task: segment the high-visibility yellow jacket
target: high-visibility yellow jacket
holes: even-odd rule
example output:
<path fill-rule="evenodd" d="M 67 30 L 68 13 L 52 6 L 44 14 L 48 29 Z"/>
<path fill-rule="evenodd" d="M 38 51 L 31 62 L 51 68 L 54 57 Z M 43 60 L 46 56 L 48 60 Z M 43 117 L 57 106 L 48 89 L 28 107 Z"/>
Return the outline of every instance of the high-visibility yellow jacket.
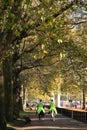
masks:
<path fill-rule="evenodd" d="M 51 112 L 53 109 L 54 111 L 57 115 L 57 111 L 56 106 L 54 102 L 52 102 L 51 101 L 50 106 L 49 112 Z"/>
<path fill-rule="evenodd" d="M 45 113 L 44 106 L 42 102 L 39 102 L 37 108 L 37 112 L 39 115 L 41 111 Z"/>

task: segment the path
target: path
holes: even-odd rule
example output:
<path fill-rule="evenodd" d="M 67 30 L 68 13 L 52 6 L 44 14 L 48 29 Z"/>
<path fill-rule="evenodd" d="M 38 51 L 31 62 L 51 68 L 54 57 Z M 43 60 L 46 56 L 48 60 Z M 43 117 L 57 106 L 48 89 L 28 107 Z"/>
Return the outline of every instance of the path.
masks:
<path fill-rule="evenodd" d="M 30 116 L 32 120 L 31 124 L 28 124 L 24 126 L 23 123 L 19 126 L 13 126 L 13 130 L 59 130 L 57 129 L 64 130 L 70 130 L 68 129 L 73 130 L 85 130 L 83 129 L 87 130 L 87 124 L 85 123 L 80 122 L 67 117 L 63 116 L 60 114 L 57 115 L 56 118 L 55 122 L 52 121 L 50 115 L 47 114 L 45 118 L 43 119 L 45 120 L 41 120 L 39 121 L 37 116 L 36 116 L 34 112 L 30 112 Z"/>

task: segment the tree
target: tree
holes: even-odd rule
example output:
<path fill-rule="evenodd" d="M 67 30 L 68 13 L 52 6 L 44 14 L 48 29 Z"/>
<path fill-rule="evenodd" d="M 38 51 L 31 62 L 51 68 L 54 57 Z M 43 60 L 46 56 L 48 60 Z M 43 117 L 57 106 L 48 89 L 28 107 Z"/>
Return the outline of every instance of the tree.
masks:
<path fill-rule="evenodd" d="M 0 52 L 4 52 L 1 54 L 1 58 L 8 54 L 8 50 L 12 52 L 13 53 L 13 57 L 12 66 L 11 70 L 14 70 L 14 72 L 17 72 L 18 76 L 22 70 L 27 69 L 35 68 L 39 66 L 49 66 L 61 60 L 59 58 L 61 53 L 69 54 L 65 56 L 67 57 L 68 56 L 73 57 L 73 60 L 68 57 L 69 61 L 71 61 L 75 60 L 75 56 L 76 56 L 80 53 L 76 53 L 78 49 L 77 45 L 73 43 L 70 37 L 68 37 L 69 33 L 65 30 L 69 30 L 69 25 L 71 24 L 70 13 L 74 14 L 77 9 L 76 7 L 78 7 L 78 11 L 80 8 L 81 10 L 86 7 L 86 2 L 77 0 L 71 1 L 46 0 L 43 0 L 45 1 L 37 0 L 29 1 L 23 0 L 13 1 L 15 0 L 7 1 L 7 2 L 3 0 L 4 1 L 0 1 L 0 7 L 1 5 L 0 12 L 1 16 L 0 23 L 1 46 L 1 50 Z M 71 21 L 75 24 L 73 25 L 82 23 L 82 21 L 77 22 Z M 81 53 L 81 57 L 85 54 Z M 75 53 L 72 53 L 73 52 L 75 48 Z M 26 61 L 26 57 L 28 57 L 27 59 Z"/>
<path fill-rule="evenodd" d="M 69 36 L 68 38 L 69 33 L 65 33 L 67 32 L 63 30 L 65 29 L 67 29 L 71 30 L 68 27 L 66 28 L 66 25 L 69 25 L 71 21 L 71 19 L 67 18 L 62 15 L 61 17 L 60 14 L 62 14 L 66 11 L 67 17 L 69 12 L 69 16 L 72 10 L 71 7 L 73 6 L 74 11 L 72 13 L 72 17 L 75 12 L 76 8 L 75 8 L 74 4 L 79 4 L 78 9 L 80 9 L 80 5 L 79 1 L 72 1 L 74 2 L 69 2 L 68 5 L 65 3 L 64 4 L 65 7 L 60 9 L 59 10 L 57 13 L 53 13 L 52 11 L 52 15 L 53 16 L 49 17 L 50 13 L 48 10 L 47 16 L 39 17 L 37 18 L 39 19 L 34 19 L 37 17 L 33 16 L 31 21 L 31 23 L 30 21 L 32 31 L 29 30 L 29 33 L 34 35 L 36 36 L 35 41 L 33 38 L 34 43 L 32 43 L 31 42 L 32 37 L 29 37 L 24 40 L 25 41 L 24 48 L 25 46 L 23 53 L 26 52 L 27 56 L 28 55 L 30 63 L 26 65 L 25 64 L 26 60 L 25 59 L 21 59 L 23 60 L 22 68 L 24 64 L 25 66 L 24 68 L 27 69 L 39 66 L 48 65 L 52 64 L 52 61 L 54 60 L 50 60 L 50 64 L 47 63 L 49 62 L 45 62 L 49 59 L 51 59 L 55 57 L 60 57 L 60 54 L 65 53 L 66 57 L 69 59 L 70 63 L 68 62 L 69 67 L 71 64 L 73 69 L 76 67 L 75 72 L 77 68 L 79 66 L 77 66 L 73 67 L 73 62 L 71 61 L 75 61 L 77 56 L 80 54 L 78 50 L 79 50 L 78 46 L 74 44 L 74 43 Z M 41 4 L 43 4 L 44 10 L 45 10 L 47 6 L 46 6 L 45 2 L 39 3 L 39 1 L 38 0 L 37 4 L 33 4 L 33 11 L 34 9 L 36 10 L 35 14 L 36 16 L 36 13 L 40 16 L 42 15 L 42 13 L 38 11 L 39 9 Z M 82 5 L 83 6 L 85 7 L 85 2 L 83 2 Z M 77 26 L 77 22 L 75 20 L 74 25 L 76 24 Z M 31 44 L 28 45 L 27 42 L 31 43 Z M 55 2 L 52 7 L 54 6 L 55 8 Z M 56 48 L 59 48 L 57 51 Z M 34 13 L 32 10 L 32 14 Z M 46 11 L 42 11 L 43 13 Z M 33 23 L 33 19 L 35 20 Z M 82 22 L 78 22 L 79 24 Z M 81 55 L 82 56 L 83 56 L 82 52 Z M 70 9 L 69 11 L 66 10 Z M 39 6 L 39 7 L 37 6 L 38 4 Z M 58 5 L 60 4 L 59 2 Z M 38 14 L 37 11 L 39 12 Z M 58 18 L 56 17 L 59 16 Z M 26 32 L 25 35 L 26 37 Z M 32 56 L 31 54 L 32 51 Z M 59 23 L 58 21 L 59 19 Z M 59 32 L 58 30 L 59 28 Z M 42 31 L 42 35 L 41 33 Z M 59 38 L 58 36 L 59 34 Z M 64 36 L 65 34 L 65 38 Z M 67 37 L 67 41 L 66 39 Z M 39 8 L 36 8 L 37 7 Z M 82 11 L 82 8 L 81 9 Z M 44 26 L 41 26 L 42 25 Z M 21 37 L 22 39 L 22 36 Z M 21 64 L 20 65 L 21 67 Z"/>
<path fill-rule="evenodd" d="M 13 92 L 12 77 L 12 64 L 11 60 L 12 62 L 11 58 L 13 57 L 9 56 L 7 57 L 6 57 L 3 63 L 3 74 L 4 82 L 5 96 L 5 113 L 6 119 L 7 121 L 11 121 L 13 118 Z"/>

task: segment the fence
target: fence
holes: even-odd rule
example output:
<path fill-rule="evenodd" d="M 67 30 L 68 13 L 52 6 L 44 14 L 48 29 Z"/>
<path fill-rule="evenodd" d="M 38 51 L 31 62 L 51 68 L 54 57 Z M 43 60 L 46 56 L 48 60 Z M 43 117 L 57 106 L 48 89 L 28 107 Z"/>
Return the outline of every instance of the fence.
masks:
<path fill-rule="evenodd" d="M 61 108 L 57 108 L 58 112 L 59 113 L 60 113 L 65 116 L 69 117 L 82 122 L 87 123 L 87 112 L 85 111 L 79 110 L 73 109 L 75 110 L 71 109 Z"/>

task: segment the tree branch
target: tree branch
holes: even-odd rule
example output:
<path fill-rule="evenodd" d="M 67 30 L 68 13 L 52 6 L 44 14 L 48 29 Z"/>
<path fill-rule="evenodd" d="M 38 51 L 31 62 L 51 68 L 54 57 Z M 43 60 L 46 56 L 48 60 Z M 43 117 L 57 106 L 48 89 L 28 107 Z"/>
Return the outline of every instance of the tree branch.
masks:
<path fill-rule="evenodd" d="M 15 42 L 16 40 L 19 41 L 23 38 L 28 36 L 27 31 L 30 29 L 34 29 L 40 26 L 42 24 L 38 22 L 35 23 L 31 25 L 30 23 L 28 26 L 28 28 L 24 28 L 20 33 L 20 37 L 16 37 L 14 40 Z M 53 17 L 56 18 L 57 17 L 63 13 L 65 11 L 72 7 L 73 5 L 78 4 L 79 0 L 74 0 L 74 1 L 67 3 L 69 4 L 64 5 L 64 7 L 60 9 L 57 13 L 53 14 L 52 18 Z M 49 18 L 48 18 L 45 20 L 46 24 L 49 20 Z"/>

